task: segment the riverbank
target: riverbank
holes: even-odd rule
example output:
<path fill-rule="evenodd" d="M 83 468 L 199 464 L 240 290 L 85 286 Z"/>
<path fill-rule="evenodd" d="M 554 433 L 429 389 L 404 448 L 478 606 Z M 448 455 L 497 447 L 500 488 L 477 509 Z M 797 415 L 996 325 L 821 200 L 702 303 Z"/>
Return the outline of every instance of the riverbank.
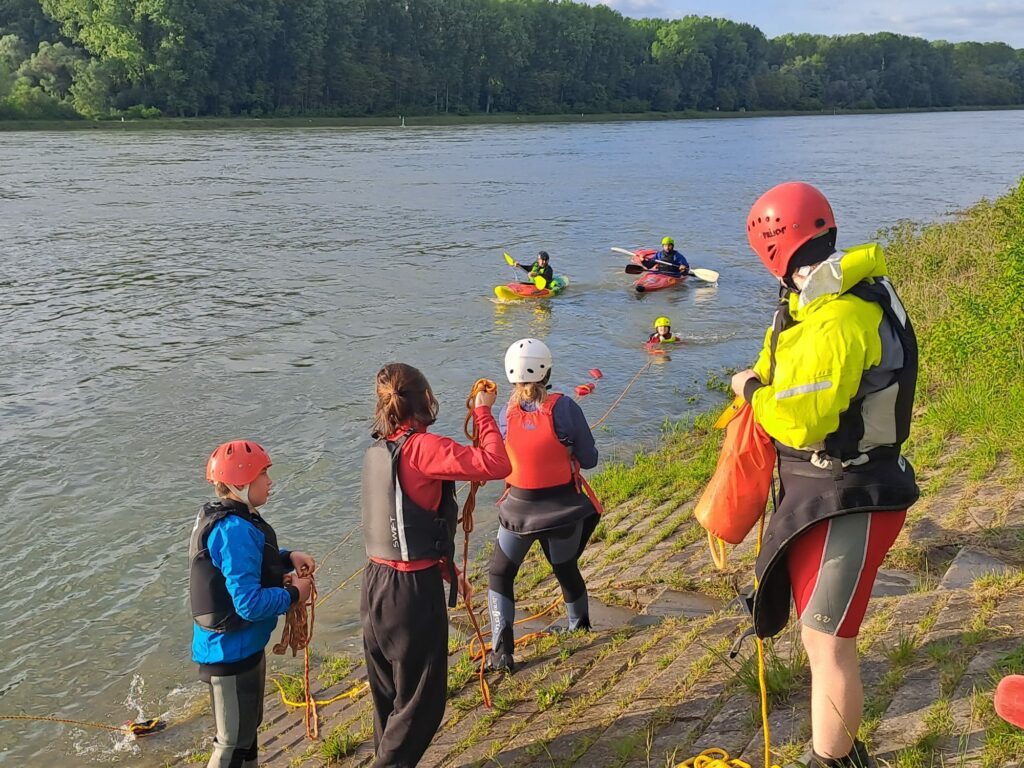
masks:
<path fill-rule="evenodd" d="M 866 715 L 860 733 L 885 765 L 895 768 L 1020 765 L 1024 758 L 1024 734 L 997 720 L 990 692 L 1001 674 L 1024 672 L 1024 447 L 1020 444 L 1024 315 L 1024 180 L 1014 192 L 992 203 L 981 203 L 944 224 L 901 226 L 885 234 L 893 279 L 917 328 L 923 362 L 914 432 L 908 448 L 924 492 L 882 571 L 859 639 L 866 690 Z M 751 578 L 753 542 L 736 547 L 724 572 L 713 570 L 702 529 L 693 521 L 691 507 L 714 467 L 720 436 L 704 415 L 667 433 L 656 451 L 639 455 L 631 465 L 609 465 L 594 481 L 609 509 L 582 563 L 595 605 L 595 633 L 583 635 L 541 635 L 520 650 L 516 675 L 491 680 L 494 708 L 485 710 L 464 635 L 453 639 L 447 719 L 423 761 L 423 766 L 669 766 L 713 746 L 760 766 L 762 738 L 756 669 L 749 642 L 736 660 L 726 653 L 746 621 L 728 602 Z M 326 654 L 316 696 L 325 699 L 352 690 L 353 695 L 322 707 L 321 742 L 305 741 L 301 712 L 273 701 L 262 738 L 264 766 L 366 765 L 372 755 L 370 710 L 357 657 Z M 766 645 L 773 759 L 781 764 L 802 752 L 809 736 L 807 660 L 791 628 Z M 517 583 L 523 614 L 540 613 L 558 594 L 548 565 L 533 552 Z M 521 626 L 520 633 L 545 628 L 559 617 L 557 612 Z M 478 566 L 472 580 L 481 592 L 486 578 Z M 203 762 L 200 747 L 182 760 Z M 455 625 L 466 631 L 464 615 L 452 614 Z"/>
<path fill-rule="evenodd" d="M 302 117 L 260 118 L 242 117 L 220 118 L 211 117 L 108 120 L 0 120 L 0 131 L 77 131 L 220 130 L 261 128 L 408 127 L 482 125 L 592 123 L 755 118 L 770 117 L 907 114 L 946 112 L 1011 111 L 1024 110 L 1024 105 L 933 108 L 878 109 L 866 110 L 842 109 L 811 111 L 685 111 L 679 112 L 540 114 L 536 115 L 499 113 L 490 114 L 358 117 Z"/>

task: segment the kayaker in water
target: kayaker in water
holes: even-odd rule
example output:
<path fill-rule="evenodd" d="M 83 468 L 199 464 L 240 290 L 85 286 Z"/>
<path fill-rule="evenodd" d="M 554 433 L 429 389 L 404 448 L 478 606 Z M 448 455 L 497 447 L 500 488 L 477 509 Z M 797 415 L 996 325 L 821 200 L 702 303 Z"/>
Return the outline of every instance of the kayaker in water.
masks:
<path fill-rule="evenodd" d="M 674 343 L 682 341 L 671 331 L 671 320 L 667 317 L 663 316 L 657 318 L 654 322 L 655 333 L 651 334 L 647 343 Z"/>
<path fill-rule="evenodd" d="M 780 633 L 788 622 L 792 594 L 811 671 L 811 753 L 795 764 L 807 768 L 869 768 L 876 764 L 856 737 L 862 721 L 864 702 L 856 641 L 879 566 L 901 530 L 908 509 L 919 497 L 914 471 L 900 450 L 909 433 L 918 368 L 917 340 L 905 310 L 886 275 L 887 267 L 881 247 L 873 243 L 836 253 L 837 226 L 831 206 L 823 194 L 809 184 L 789 182 L 769 190 L 752 207 L 747 220 L 748 242 L 770 272 L 780 280 L 787 297 L 778 310 L 754 369 L 738 372 L 732 379 L 733 391 L 750 403 L 757 422 L 776 442 L 781 490 L 755 565 L 756 585 L 752 607 L 755 633 L 764 639 Z"/>
<path fill-rule="evenodd" d="M 193 625 L 192 657 L 199 665 L 199 678 L 209 686 L 216 731 L 208 768 L 258 765 L 258 730 L 262 721 L 266 675 L 265 649 L 280 617 L 294 604 L 307 601 L 311 592 L 315 559 L 301 552 L 279 549 L 275 531 L 256 509 L 266 503 L 272 484 L 267 471 L 272 464 L 269 455 L 258 443 L 238 439 L 221 445 L 209 457 L 206 474 L 219 500 L 205 505 L 198 515 L 191 533 L 189 586 Z M 289 585 L 285 587 L 285 574 L 292 571 Z"/>
<path fill-rule="evenodd" d="M 655 254 L 642 260 L 642 266 L 662 273 L 674 275 L 686 275 L 689 271 L 689 264 L 683 254 L 675 249 L 674 240 L 670 237 L 663 237 L 662 242 L 662 250 Z"/>
<path fill-rule="evenodd" d="M 363 574 L 360 608 L 367 675 L 374 707 L 375 768 L 408 768 L 418 763 L 442 721 L 447 697 L 448 622 L 443 579 L 447 579 L 465 595 L 470 586 L 455 568 L 454 559 L 458 508 L 455 496 L 455 481 L 490 481 L 504 478 L 512 468 L 491 409 L 497 395 L 493 392 L 476 394 L 473 415 L 480 434 L 479 447 L 464 446 L 451 439 L 426 431 L 435 421 L 440 408 L 423 373 L 409 365 L 396 363 L 383 366 L 376 378 L 377 403 L 373 423 L 374 445 L 367 450 L 363 465 L 361 511 L 368 563 Z M 455 606 L 453 591 L 447 605 Z"/>
<path fill-rule="evenodd" d="M 568 614 L 568 630 L 590 629 L 588 594 L 577 562 L 598 522 L 599 511 L 596 500 L 579 471 L 595 467 L 599 455 L 585 417 L 577 402 L 558 393 L 548 393 L 552 361 L 550 349 L 538 339 L 521 339 L 510 346 L 505 356 L 505 374 L 515 390 L 499 418 L 512 468 L 505 494 L 499 502 L 497 541 L 490 564 L 488 601 L 491 619 L 492 648 L 487 665 L 493 670 L 514 672 L 515 577 L 532 545 L 538 541 L 561 587 Z"/>
<path fill-rule="evenodd" d="M 532 280 L 538 276 L 543 278 L 545 283 L 545 287 L 549 287 L 554 276 L 553 271 L 549 264 L 549 254 L 545 251 L 540 251 L 535 262 L 529 266 L 525 266 L 515 261 L 515 266 L 525 271 Z"/>

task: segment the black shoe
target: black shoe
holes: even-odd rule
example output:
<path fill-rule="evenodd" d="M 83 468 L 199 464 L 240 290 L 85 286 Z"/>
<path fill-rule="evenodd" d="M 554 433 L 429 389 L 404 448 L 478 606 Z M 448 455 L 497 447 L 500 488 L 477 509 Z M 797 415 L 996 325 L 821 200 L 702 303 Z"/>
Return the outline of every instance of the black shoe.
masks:
<path fill-rule="evenodd" d="M 853 747 L 847 756 L 839 758 L 829 758 L 821 757 L 809 749 L 797 762 L 788 764 L 785 768 L 877 768 L 877 764 L 869 754 L 863 742 L 855 740 Z"/>
<path fill-rule="evenodd" d="M 515 672 L 515 664 L 512 654 L 492 651 L 488 655 L 486 667 L 488 671 L 493 671 L 511 674 Z"/>

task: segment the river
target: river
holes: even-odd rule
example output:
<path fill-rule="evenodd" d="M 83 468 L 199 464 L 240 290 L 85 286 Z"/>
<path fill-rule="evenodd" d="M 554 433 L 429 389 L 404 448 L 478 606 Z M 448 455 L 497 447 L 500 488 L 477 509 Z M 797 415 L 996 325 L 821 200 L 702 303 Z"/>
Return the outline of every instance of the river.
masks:
<path fill-rule="evenodd" d="M 899 219 L 931 220 L 1010 187 L 1022 172 L 1024 112 L 994 112 L 557 125 L 136 132 L 0 133 L 0 319 L 0 558 L 7 570 L 0 593 L 0 714 L 43 715 L 117 723 L 144 712 L 178 716 L 203 694 L 188 653 L 187 538 L 197 508 L 210 495 L 203 468 L 212 447 L 242 435 L 264 442 L 274 459 L 274 496 L 265 511 L 285 545 L 324 555 L 354 526 L 358 515 L 358 473 L 372 409 L 374 373 L 385 361 L 402 360 L 423 368 L 443 406 L 439 431 L 458 434 L 468 387 L 479 376 L 501 379 L 501 356 L 509 342 L 526 335 L 544 337 L 555 351 L 555 383 L 569 389 L 599 366 L 605 375 L 583 406 L 592 419 L 602 415 L 648 358 L 641 345 L 655 316 L 668 314 L 688 344 L 646 372 L 597 434 L 604 457 L 625 457 L 656 438 L 663 425 L 723 399 L 706 386 L 710 374 L 750 363 L 772 310 L 776 288 L 745 243 L 744 216 L 758 193 L 785 179 L 813 180 L 830 196 L 838 216 L 841 246 L 864 242 Z M 142 764 L 140 749 L 100 731 L 0 721 L 0 765 Z M 719 287 L 682 287 L 638 298 L 610 246 L 654 246 L 668 233 L 693 264 L 722 272 Z M 569 291 L 550 302 L 497 305 L 492 286 L 514 279 L 501 251 L 526 261 L 540 249 L 550 251 L 555 272 L 570 276 Z M 355 585 L 337 593 L 318 614 L 318 646 L 352 649 L 358 597 Z M 319 579 L 323 594 L 360 565 L 359 537 L 332 557 Z M 478 514 L 480 534 L 494 532 L 494 507 L 485 503 Z"/>

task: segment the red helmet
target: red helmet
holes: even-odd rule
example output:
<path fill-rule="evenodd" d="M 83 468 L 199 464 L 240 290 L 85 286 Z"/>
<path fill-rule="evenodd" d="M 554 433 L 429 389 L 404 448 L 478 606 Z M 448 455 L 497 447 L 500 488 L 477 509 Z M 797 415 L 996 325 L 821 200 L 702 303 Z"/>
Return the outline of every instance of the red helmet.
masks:
<path fill-rule="evenodd" d="M 791 259 L 800 247 L 815 237 L 836 227 L 835 218 L 829 202 L 817 188 L 802 182 L 788 182 L 776 186 L 763 194 L 752 206 L 747 221 L 747 230 L 749 244 L 771 273 L 780 278 L 786 278 Z"/>
<path fill-rule="evenodd" d="M 263 447 L 256 442 L 243 440 L 235 440 L 220 445 L 211 454 L 207 464 L 206 475 L 208 481 L 212 483 L 218 482 L 237 487 L 247 486 L 272 464 L 270 457 Z"/>

